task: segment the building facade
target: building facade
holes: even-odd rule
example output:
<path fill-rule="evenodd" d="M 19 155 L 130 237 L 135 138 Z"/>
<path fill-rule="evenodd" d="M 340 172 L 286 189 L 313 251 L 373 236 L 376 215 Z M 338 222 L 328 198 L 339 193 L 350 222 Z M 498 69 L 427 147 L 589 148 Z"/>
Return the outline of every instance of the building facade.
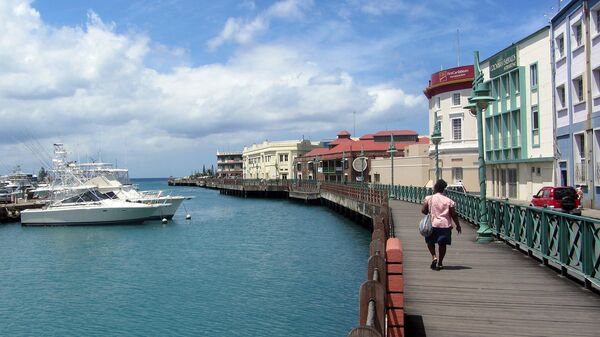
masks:
<path fill-rule="evenodd" d="M 293 177 L 293 165 L 295 158 L 304 154 L 318 147 L 319 145 L 308 140 L 289 140 L 287 141 L 266 141 L 260 144 L 254 144 L 248 147 L 245 147 L 242 153 L 243 165 L 243 179 L 287 179 Z"/>
<path fill-rule="evenodd" d="M 430 145 L 426 143 L 409 144 L 403 151 L 403 156 L 394 156 L 393 166 L 394 174 L 394 185 L 411 186 L 426 186 L 428 182 L 432 180 L 432 175 L 436 173 L 430 169 L 433 162 L 430 156 Z M 370 160 L 371 169 L 369 170 L 370 180 L 375 183 L 388 184 L 392 184 L 392 161 L 389 154 L 380 157 L 376 157 Z"/>
<path fill-rule="evenodd" d="M 582 206 L 600 208 L 600 2 L 577 0 L 569 2 L 551 21 L 551 40 L 553 44 L 553 54 L 552 63 L 555 74 L 553 86 L 557 150 L 557 184 L 581 187 L 583 193 Z"/>
<path fill-rule="evenodd" d="M 449 183 L 455 183 L 462 182 L 468 191 L 479 191 L 478 164 L 478 150 L 476 118 L 462 107 L 468 103 L 474 77 L 474 65 L 467 65 L 443 70 L 433 74 L 424 93 L 429 100 L 429 131 L 432 135 L 435 123 L 438 123 L 443 138 L 438 146 L 439 156 L 440 177 L 444 179 Z M 429 180 L 435 180 L 435 162 L 430 166 Z M 435 153 L 435 146 L 431 143 L 428 154 L 433 158 Z"/>
<path fill-rule="evenodd" d="M 217 170 L 216 174 L 218 178 L 243 178 L 243 160 L 241 152 L 221 152 L 217 151 Z"/>
<path fill-rule="evenodd" d="M 551 186 L 555 184 L 554 134 L 552 96 L 552 71 L 551 64 L 550 27 L 547 26 L 504 49 L 479 64 L 490 89 L 490 95 L 495 99 L 484 112 L 484 143 L 487 177 L 487 194 L 493 197 L 521 200 L 528 200 L 544 186 Z"/>
<path fill-rule="evenodd" d="M 401 158 L 405 157 L 408 146 L 415 144 L 428 144 L 429 140 L 427 137 L 421 137 L 413 130 L 388 130 L 362 136 L 358 139 L 352 138 L 349 132 L 344 130 L 339 132 L 336 139 L 327 143 L 325 147 L 317 148 L 295 160 L 295 175 L 297 179 L 314 179 L 338 182 L 382 182 L 381 175 L 383 171 L 373 171 L 373 160 L 384 158 L 391 156 L 387 151 L 393 136 L 394 144 L 397 150 L 393 157 Z M 404 174 L 399 164 L 397 168 L 398 175 Z M 391 173 L 391 167 L 388 163 L 387 170 Z"/>

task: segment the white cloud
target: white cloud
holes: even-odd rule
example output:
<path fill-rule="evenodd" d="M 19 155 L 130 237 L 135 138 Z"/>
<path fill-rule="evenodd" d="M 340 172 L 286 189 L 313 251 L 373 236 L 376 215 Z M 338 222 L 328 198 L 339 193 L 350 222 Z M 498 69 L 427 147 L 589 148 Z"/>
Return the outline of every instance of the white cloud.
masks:
<path fill-rule="evenodd" d="M 293 138 L 321 133 L 332 134 L 340 128 L 348 128 L 349 114 L 353 111 L 366 111 L 364 123 L 370 118 L 379 118 L 391 113 L 409 115 L 424 101 L 420 96 L 412 96 L 390 85 L 366 87 L 356 82 L 348 72 L 320 62 L 312 52 L 288 45 L 257 45 L 239 50 L 226 62 L 192 66 L 185 62 L 178 62 L 178 67 L 158 70 L 149 67 L 148 63 L 154 64 L 161 55 L 185 59 L 185 50 L 153 43 L 146 35 L 117 33 L 115 23 L 106 23 L 94 12 L 89 13 L 87 23 L 81 27 L 52 27 L 44 23 L 27 0 L 5 0 L 0 3 L 0 118 L 3 122 L 3 136 L 0 140 L 0 157 L 3 163 L 29 163 L 29 168 L 40 166 L 30 154 L 16 143 L 33 138 L 45 145 L 62 140 L 83 159 L 91 157 L 98 159 L 100 151 L 104 160 L 120 158 L 119 163 L 129 165 L 134 175 L 152 176 L 189 173 L 174 170 L 193 167 L 201 150 L 205 158 L 211 158 L 218 147 L 240 148 L 245 144 L 279 136 Z M 296 17 L 306 6 L 272 7 L 271 17 Z M 248 29 L 248 40 L 253 30 L 233 21 L 230 35 L 243 40 L 240 27 Z M 176 166 L 165 164 L 170 161 L 178 162 Z"/>
<path fill-rule="evenodd" d="M 225 43 L 232 40 L 242 44 L 246 44 L 252 41 L 257 34 L 268 29 L 272 19 L 291 20 L 299 19 L 304 16 L 304 12 L 314 5 L 312 0 L 284 0 L 275 3 L 264 11 L 260 13 L 250 20 L 239 18 L 228 18 L 220 34 L 208 41 L 207 45 L 210 50 L 213 50 Z"/>

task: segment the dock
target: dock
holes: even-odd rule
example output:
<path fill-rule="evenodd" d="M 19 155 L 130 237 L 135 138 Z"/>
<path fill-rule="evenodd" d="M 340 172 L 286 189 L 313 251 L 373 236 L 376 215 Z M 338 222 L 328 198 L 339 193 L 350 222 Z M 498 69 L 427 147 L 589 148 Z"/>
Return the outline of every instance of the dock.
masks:
<path fill-rule="evenodd" d="M 459 235 L 454 231 L 452 235 L 452 245 L 448 247 L 444 270 L 434 271 L 429 268 L 431 257 L 416 226 L 421 218 L 420 205 L 391 199 L 390 206 L 394 220 L 396 236 L 402 239 L 404 251 L 404 272 L 406 327 L 406 336 L 596 336 L 600 330 L 600 296 L 545 266 L 538 260 L 501 241 L 484 244 L 475 243 L 476 228 L 465 221 L 461 220 L 463 233 Z"/>
<path fill-rule="evenodd" d="M 0 222 L 18 222 L 20 219 L 20 212 L 26 209 L 42 208 L 48 203 L 45 201 L 41 201 L 37 200 L 33 201 L 24 201 L 16 203 L 0 204 Z"/>

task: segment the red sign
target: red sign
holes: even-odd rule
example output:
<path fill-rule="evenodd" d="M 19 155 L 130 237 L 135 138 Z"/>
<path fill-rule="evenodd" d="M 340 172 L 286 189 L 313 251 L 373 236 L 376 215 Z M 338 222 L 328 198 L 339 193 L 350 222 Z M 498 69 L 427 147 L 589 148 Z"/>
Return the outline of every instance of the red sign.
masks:
<path fill-rule="evenodd" d="M 453 82 L 459 80 L 470 79 L 474 78 L 474 65 L 467 65 L 469 66 L 464 66 L 452 68 L 444 70 L 438 72 L 433 74 L 431 78 L 431 82 L 430 86 L 434 86 L 445 83 L 449 82 Z"/>

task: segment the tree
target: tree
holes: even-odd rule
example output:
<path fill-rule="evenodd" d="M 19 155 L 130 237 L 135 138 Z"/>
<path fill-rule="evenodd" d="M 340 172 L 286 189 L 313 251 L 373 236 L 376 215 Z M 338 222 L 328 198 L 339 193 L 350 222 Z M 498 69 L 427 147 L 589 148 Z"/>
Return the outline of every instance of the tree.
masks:
<path fill-rule="evenodd" d="M 38 181 L 43 181 L 47 178 L 48 174 L 44 167 L 41 167 L 38 173 Z"/>

